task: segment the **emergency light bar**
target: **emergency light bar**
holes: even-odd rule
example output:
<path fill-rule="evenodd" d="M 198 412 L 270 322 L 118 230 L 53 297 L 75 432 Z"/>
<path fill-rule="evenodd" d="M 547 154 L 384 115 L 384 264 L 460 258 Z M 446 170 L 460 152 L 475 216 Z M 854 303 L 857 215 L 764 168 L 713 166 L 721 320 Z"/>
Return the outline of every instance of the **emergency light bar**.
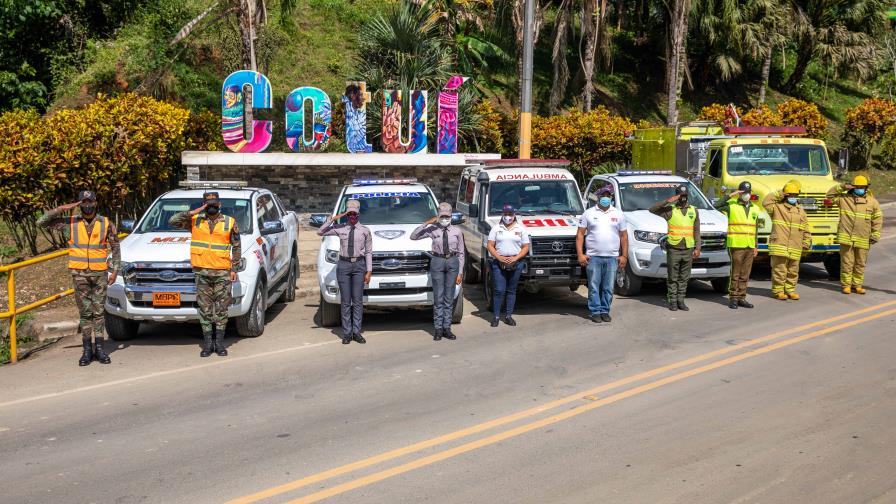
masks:
<path fill-rule="evenodd" d="M 780 127 L 774 126 L 728 126 L 723 131 L 728 135 L 755 135 L 761 136 L 763 135 L 792 136 L 807 135 L 805 127 L 799 126 L 784 126 Z"/>
<path fill-rule="evenodd" d="M 402 178 L 400 179 L 354 179 L 351 185 L 358 186 L 378 185 L 401 184 L 413 184 L 419 181 L 415 178 Z"/>
<path fill-rule="evenodd" d="M 620 176 L 627 176 L 650 175 L 672 175 L 672 171 L 668 170 L 646 170 L 642 171 L 634 170 L 624 170 L 617 173 Z"/>
<path fill-rule="evenodd" d="M 247 186 L 247 181 L 203 181 L 185 180 L 178 183 L 179 187 L 191 189 L 202 189 L 211 188 L 222 189 L 243 188 Z"/>

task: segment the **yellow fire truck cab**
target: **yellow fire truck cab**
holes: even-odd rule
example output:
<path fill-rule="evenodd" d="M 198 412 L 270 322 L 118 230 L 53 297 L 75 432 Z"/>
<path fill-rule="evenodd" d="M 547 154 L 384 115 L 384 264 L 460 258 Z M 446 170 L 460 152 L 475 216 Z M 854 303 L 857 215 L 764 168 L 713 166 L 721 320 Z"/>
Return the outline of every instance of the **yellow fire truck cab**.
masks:
<path fill-rule="evenodd" d="M 725 197 L 744 181 L 750 182 L 758 204 L 768 193 L 781 190 L 787 181 L 796 180 L 801 184 L 800 203 L 807 214 L 812 235 L 812 249 L 804 254 L 803 262 L 823 262 L 829 274 L 836 275 L 839 271 L 839 246 L 836 241 L 838 210 L 833 202 L 825 198 L 826 191 L 835 184 L 833 167 L 829 160 L 826 146 L 823 140 L 804 138 L 805 129 L 801 127 L 753 127 L 749 126 L 720 128 L 702 124 L 700 128 L 659 128 L 636 131 L 633 140 L 633 169 L 675 169 L 681 175 L 691 177 L 713 202 Z M 763 213 L 759 235 L 759 248 L 761 253 L 767 253 L 772 221 Z"/>

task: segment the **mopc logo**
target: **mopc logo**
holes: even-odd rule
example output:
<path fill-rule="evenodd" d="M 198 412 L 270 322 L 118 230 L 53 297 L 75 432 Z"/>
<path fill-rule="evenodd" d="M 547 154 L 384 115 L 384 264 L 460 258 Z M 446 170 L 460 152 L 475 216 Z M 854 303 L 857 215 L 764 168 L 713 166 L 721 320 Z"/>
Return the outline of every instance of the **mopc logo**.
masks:
<path fill-rule="evenodd" d="M 263 152 L 270 144 L 273 134 L 273 121 L 252 120 L 250 125 L 246 126 L 246 112 L 255 109 L 268 109 L 272 107 L 271 83 L 265 75 L 255 71 L 241 70 L 228 75 L 222 86 L 222 133 L 224 142 L 231 151 L 245 153 Z M 409 96 L 402 96 L 401 90 L 383 90 L 381 148 L 388 153 L 426 153 L 428 148 L 427 129 L 428 94 L 426 90 L 412 90 Z M 289 93 L 285 100 L 285 136 L 288 145 L 293 152 L 313 152 L 322 150 L 328 143 L 331 135 L 332 101 L 322 89 L 303 85 Z M 345 142 L 349 153 L 372 153 L 372 145 L 367 142 L 366 106 L 371 100 L 371 94 L 367 91 L 365 82 L 349 81 L 341 98 L 345 108 Z M 458 89 L 470 78 L 452 75 L 438 95 L 438 117 L 437 154 L 452 154 L 457 152 Z M 406 141 L 402 139 L 402 115 L 407 116 Z M 306 106 L 310 107 L 311 124 L 305 125 Z M 251 104 L 245 100 L 246 91 L 251 89 Z"/>
<path fill-rule="evenodd" d="M 155 237 L 148 243 L 153 244 L 158 244 L 181 243 L 185 243 L 190 241 L 191 237 Z"/>

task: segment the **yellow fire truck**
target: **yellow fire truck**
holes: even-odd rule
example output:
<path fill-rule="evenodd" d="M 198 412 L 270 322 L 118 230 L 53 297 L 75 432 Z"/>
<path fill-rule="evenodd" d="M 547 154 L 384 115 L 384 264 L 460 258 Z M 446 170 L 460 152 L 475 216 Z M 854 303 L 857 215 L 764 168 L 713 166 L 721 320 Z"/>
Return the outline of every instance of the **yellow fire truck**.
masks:
<path fill-rule="evenodd" d="M 800 203 L 807 213 L 812 235 L 812 249 L 804 254 L 803 262 L 822 262 L 831 276 L 839 274 L 839 247 L 836 241 L 838 210 L 833 202 L 825 198 L 826 191 L 834 184 L 834 169 L 829 160 L 826 145 L 822 140 L 805 138 L 805 129 L 801 127 L 721 127 L 714 123 L 699 122 L 676 128 L 655 128 L 636 130 L 632 138 L 632 168 L 636 170 L 667 169 L 694 180 L 711 200 L 716 201 L 736 189 L 741 182 L 749 181 L 759 202 L 769 193 L 781 189 L 788 180 L 797 180 L 801 183 Z M 759 232 L 759 252 L 767 252 L 772 221 L 764 214 Z"/>

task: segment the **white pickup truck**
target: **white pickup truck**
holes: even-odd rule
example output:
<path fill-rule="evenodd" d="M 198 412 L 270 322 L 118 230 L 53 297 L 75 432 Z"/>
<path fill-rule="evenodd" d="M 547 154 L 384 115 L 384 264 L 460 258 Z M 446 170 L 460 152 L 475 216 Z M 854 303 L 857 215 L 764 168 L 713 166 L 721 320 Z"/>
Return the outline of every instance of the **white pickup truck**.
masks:
<path fill-rule="evenodd" d="M 727 217 L 713 208 L 709 201 L 696 185 L 684 178 L 672 175 L 667 171 L 621 171 L 617 173 L 597 175 L 592 178 L 584 193 L 584 199 L 590 205 L 596 204 L 598 197 L 596 191 L 607 185 L 612 186 L 615 206 L 623 212 L 627 223 L 629 251 L 627 268 L 619 273 L 616 289 L 617 294 L 628 296 L 636 295 L 640 291 L 643 281 L 661 281 L 667 278 L 665 254 L 660 245 L 665 240 L 668 230 L 668 224 L 663 218 L 648 212 L 651 206 L 674 195 L 675 189 L 681 185 L 688 186 L 688 202 L 697 208 L 699 213 L 702 248 L 701 258 L 694 260 L 690 278 L 708 280 L 717 292 L 727 292 L 730 261 L 727 250 Z"/>
<path fill-rule="evenodd" d="M 173 190 L 159 196 L 136 224 L 132 221 L 122 221 L 121 230 L 130 233 L 121 243 L 121 273 L 114 284 L 108 287 L 106 306 L 106 329 L 112 339 L 121 340 L 136 337 L 141 321 L 164 322 L 180 322 L 198 320 L 195 281 L 190 262 L 190 231 L 171 227 L 168 221 L 174 214 L 201 207 L 203 192 L 218 191 L 221 202 L 221 212 L 235 219 L 241 235 L 242 256 L 238 277 L 232 288 L 232 302 L 227 315 L 234 319 L 237 332 L 241 337 L 254 337 L 263 334 L 266 309 L 278 301 L 294 301 L 298 272 L 298 218 L 293 212 L 285 210 L 276 196 L 268 190 L 248 187 L 242 182 L 182 182 L 183 189 Z"/>
<path fill-rule="evenodd" d="M 360 222 L 371 230 L 373 250 L 373 272 L 370 284 L 364 288 L 363 298 L 365 306 L 393 307 L 412 306 L 433 306 L 432 286 L 428 272 L 432 239 L 410 240 L 410 234 L 419 225 L 437 214 L 437 199 L 429 187 L 411 178 L 406 179 L 359 179 L 343 189 L 334 206 L 332 215 L 343 213 L 349 200 L 359 200 L 361 207 Z M 317 261 L 317 271 L 320 294 L 320 320 L 323 327 L 337 326 L 340 320 L 340 293 L 336 278 L 336 269 L 339 253 L 339 239 L 333 235 L 322 239 Z M 463 314 L 462 285 L 455 288 L 452 323 L 460 324 Z M 330 214 L 312 214 L 310 224 L 320 228 Z M 453 222 L 460 223 L 463 217 L 455 213 Z"/>

